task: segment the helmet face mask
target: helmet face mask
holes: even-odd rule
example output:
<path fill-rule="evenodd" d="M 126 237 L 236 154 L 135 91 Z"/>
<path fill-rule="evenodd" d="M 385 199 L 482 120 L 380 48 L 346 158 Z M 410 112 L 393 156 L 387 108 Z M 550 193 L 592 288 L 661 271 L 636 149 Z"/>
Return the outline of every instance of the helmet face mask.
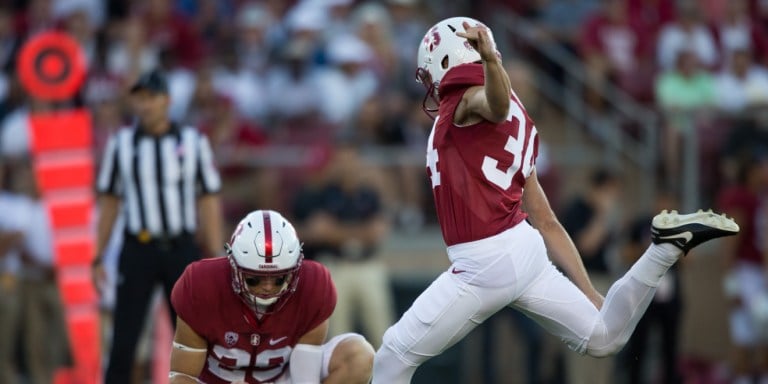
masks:
<path fill-rule="evenodd" d="M 416 71 L 416 76 L 417 82 L 423 85 L 426 90 L 422 103 L 422 108 L 427 115 L 434 119 L 439 108 L 439 97 L 437 91 L 437 83 L 432 82 L 430 73 L 423 68 L 419 67 Z"/>
<path fill-rule="evenodd" d="M 303 258 L 300 242 L 292 225 L 278 213 L 273 211 L 253 211 L 240 222 L 226 247 L 232 273 L 232 289 L 253 310 L 260 313 L 270 313 L 280 309 L 295 290 L 299 279 L 298 274 Z M 266 293 L 258 293 L 258 286 L 266 279 L 272 280 L 273 285 L 279 287 L 278 291 Z"/>

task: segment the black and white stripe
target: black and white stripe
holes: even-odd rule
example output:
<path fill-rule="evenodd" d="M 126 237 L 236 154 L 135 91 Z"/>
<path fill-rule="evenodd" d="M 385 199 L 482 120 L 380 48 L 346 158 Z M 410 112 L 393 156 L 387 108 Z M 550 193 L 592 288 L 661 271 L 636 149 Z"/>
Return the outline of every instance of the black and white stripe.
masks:
<path fill-rule="evenodd" d="M 200 195 L 218 192 L 221 186 L 220 176 L 213 162 L 213 156 L 208 139 L 194 128 L 174 126 L 170 133 L 157 137 L 148 135 L 135 128 L 125 128 L 113 135 L 107 144 L 97 181 L 97 192 L 118 196 L 122 199 L 127 231 L 136 234 L 146 229 L 150 234 L 174 236 L 183 233 L 194 233 L 196 226 L 196 200 Z"/>

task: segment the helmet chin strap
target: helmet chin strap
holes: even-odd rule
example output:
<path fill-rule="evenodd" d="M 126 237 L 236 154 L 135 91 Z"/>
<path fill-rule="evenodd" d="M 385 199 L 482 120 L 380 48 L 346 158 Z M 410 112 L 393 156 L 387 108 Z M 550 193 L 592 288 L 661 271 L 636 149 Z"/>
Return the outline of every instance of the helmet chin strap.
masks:
<path fill-rule="evenodd" d="M 437 114 L 438 108 L 430 108 L 427 104 L 430 99 L 437 105 L 438 103 L 437 97 L 435 95 L 435 84 L 431 83 L 427 88 L 427 92 L 425 94 L 422 104 L 422 108 L 425 113 L 433 120 L 435 120 Z"/>

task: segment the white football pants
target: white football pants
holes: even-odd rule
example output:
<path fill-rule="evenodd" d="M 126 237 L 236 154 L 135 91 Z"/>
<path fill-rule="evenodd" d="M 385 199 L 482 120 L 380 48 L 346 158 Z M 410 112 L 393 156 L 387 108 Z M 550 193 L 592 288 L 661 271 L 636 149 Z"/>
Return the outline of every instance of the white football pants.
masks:
<path fill-rule="evenodd" d="M 453 265 L 435 280 L 414 302 L 398 322 L 385 331 L 381 348 L 377 351 L 374 363 L 373 384 L 388 384 L 409 383 L 418 366 L 452 346 L 478 325 L 505 306 L 512 306 L 528 315 L 579 353 L 600 357 L 616 353 L 624 346 L 651 300 L 659 279 L 682 252 L 670 244 L 652 245 L 627 273 L 610 287 L 602 310 L 598 310 L 574 284 L 556 269 L 549 259 L 541 235 L 525 221 L 515 227 L 493 237 L 449 247 L 447 252 Z"/>

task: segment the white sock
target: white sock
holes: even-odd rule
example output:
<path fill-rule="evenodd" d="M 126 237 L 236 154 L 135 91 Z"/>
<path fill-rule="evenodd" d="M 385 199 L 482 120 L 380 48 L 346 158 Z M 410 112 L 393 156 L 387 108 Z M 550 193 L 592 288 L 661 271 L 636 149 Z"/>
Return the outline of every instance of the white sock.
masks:
<path fill-rule="evenodd" d="M 658 286 L 661 278 L 666 272 L 679 258 L 682 253 L 680 249 L 671 244 L 666 243 L 662 244 L 651 244 L 645 252 L 635 263 L 627 273 L 642 283 L 654 288 Z"/>

